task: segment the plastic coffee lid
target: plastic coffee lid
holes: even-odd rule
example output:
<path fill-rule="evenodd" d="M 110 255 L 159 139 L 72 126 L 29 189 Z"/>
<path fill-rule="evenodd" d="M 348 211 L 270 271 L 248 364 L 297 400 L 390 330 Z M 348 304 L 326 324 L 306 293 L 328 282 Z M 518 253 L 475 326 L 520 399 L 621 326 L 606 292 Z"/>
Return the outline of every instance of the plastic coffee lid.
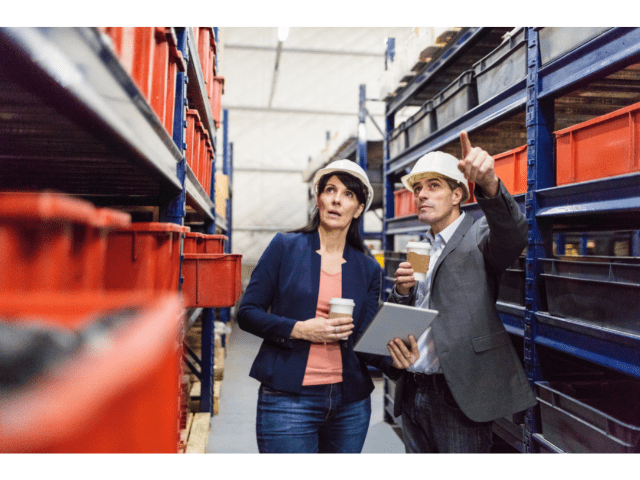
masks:
<path fill-rule="evenodd" d="M 329 305 L 351 306 L 355 306 L 355 302 L 351 299 L 336 298 L 332 298 L 329 303 L 331 304 Z"/>
<path fill-rule="evenodd" d="M 408 242 L 407 245 L 407 250 L 431 250 L 431 245 L 425 242 Z"/>

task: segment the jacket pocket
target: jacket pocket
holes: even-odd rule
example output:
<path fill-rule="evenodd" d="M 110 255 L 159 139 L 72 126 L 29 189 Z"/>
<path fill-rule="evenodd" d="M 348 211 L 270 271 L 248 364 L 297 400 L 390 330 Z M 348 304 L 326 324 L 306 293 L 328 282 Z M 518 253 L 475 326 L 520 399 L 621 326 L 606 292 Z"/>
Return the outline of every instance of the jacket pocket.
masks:
<path fill-rule="evenodd" d="M 503 329 L 503 331 L 492 334 L 474 338 L 472 340 L 474 351 L 478 353 L 503 346 L 507 345 L 511 340 L 507 331 Z"/>

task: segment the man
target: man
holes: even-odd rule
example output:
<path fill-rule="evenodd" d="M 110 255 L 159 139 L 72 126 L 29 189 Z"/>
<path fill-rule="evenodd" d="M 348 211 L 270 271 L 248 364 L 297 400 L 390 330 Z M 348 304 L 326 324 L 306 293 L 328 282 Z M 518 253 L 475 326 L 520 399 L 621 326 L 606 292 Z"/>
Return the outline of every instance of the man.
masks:
<path fill-rule="evenodd" d="M 502 273 L 516 260 L 527 244 L 527 222 L 517 205 L 495 173 L 493 157 L 479 147 L 472 148 L 466 132 L 461 132 L 462 160 L 442 152 L 432 152 L 419 159 L 410 173 L 402 178 L 403 184 L 413 192 L 419 220 L 431 227 L 426 236 L 432 247 L 426 282 L 415 282 L 410 263 L 401 263 L 395 274 L 395 285 L 387 301 L 436 310 L 440 313 L 417 342 L 411 336 L 409 348 L 398 338 L 388 344 L 395 368 L 406 369 L 396 384 L 395 415 L 401 414 L 405 446 L 407 453 L 432 452 L 490 452 L 492 420 L 524 410 L 535 405 L 536 400 L 508 334 L 501 321 L 495 305 Z M 461 211 L 459 206 L 470 197 L 466 180 L 475 183 L 474 195 L 485 216 L 479 221 Z"/>

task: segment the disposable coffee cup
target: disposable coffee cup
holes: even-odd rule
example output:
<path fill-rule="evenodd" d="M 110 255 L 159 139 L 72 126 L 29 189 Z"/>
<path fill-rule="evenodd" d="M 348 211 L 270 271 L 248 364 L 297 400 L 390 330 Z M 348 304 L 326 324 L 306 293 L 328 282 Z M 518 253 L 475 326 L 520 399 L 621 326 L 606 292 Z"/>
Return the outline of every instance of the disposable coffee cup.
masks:
<path fill-rule="evenodd" d="M 331 319 L 345 317 L 352 317 L 355 303 L 352 299 L 332 298 L 329 303 L 330 305 L 329 318 Z M 346 341 L 346 337 L 340 340 Z"/>
<path fill-rule="evenodd" d="M 430 243 L 422 242 L 408 242 L 407 247 L 407 260 L 411 265 L 411 266 L 414 271 L 414 277 L 416 281 L 426 281 L 426 276 L 429 266 L 431 247 Z"/>

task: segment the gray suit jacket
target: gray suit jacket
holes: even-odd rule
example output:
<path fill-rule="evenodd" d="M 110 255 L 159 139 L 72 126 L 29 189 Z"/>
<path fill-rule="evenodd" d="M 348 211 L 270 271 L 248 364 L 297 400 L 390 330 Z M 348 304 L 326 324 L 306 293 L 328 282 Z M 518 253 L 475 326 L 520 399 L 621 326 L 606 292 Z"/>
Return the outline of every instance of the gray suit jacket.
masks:
<path fill-rule="evenodd" d="M 526 219 L 501 181 L 498 197 L 490 199 L 484 197 L 480 188 L 476 188 L 477 201 L 486 216 L 476 222 L 469 214 L 464 218 L 437 261 L 431 282 L 430 308 L 439 312 L 431 327 L 436 350 L 446 381 L 456 401 L 464 414 L 473 421 L 481 422 L 494 420 L 526 409 L 536 404 L 536 400 L 516 352 L 499 316 L 496 307 L 501 274 L 516 260 L 526 246 L 528 230 Z M 401 414 L 404 374 L 398 380 L 394 405 L 395 417 Z M 388 301 L 413 305 L 415 300 L 415 287 L 409 296 L 401 299 L 392 291 Z"/>

